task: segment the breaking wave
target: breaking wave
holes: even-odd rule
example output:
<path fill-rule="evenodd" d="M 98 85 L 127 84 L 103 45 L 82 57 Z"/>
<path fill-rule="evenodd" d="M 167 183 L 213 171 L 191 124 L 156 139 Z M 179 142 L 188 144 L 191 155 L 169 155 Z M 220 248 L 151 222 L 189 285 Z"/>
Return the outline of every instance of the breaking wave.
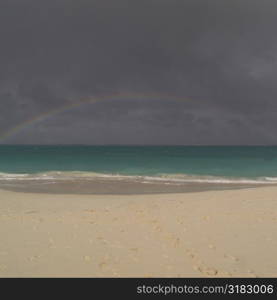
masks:
<path fill-rule="evenodd" d="M 152 183 L 181 184 L 185 183 L 226 184 L 247 184 L 260 185 L 277 184 L 277 177 L 258 177 L 254 178 L 238 177 L 234 177 L 199 175 L 177 174 L 159 174 L 151 176 L 147 175 L 134 175 L 112 174 L 89 172 L 74 171 L 69 172 L 52 171 L 48 172 L 29 174 L 0 173 L 0 181 L 32 181 L 36 180 L 41 181 L 50 181 L 54 182 L 58 181 L 75 180 L 97 180 L 95 179 L 108 180 L 131 181 L 145 183 Z"/>

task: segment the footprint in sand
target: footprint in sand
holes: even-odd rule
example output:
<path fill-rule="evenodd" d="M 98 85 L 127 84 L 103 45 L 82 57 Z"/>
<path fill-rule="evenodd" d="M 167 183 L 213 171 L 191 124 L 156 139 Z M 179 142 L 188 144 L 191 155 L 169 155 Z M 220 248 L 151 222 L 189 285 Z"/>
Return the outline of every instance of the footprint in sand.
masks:
<path fill-rule="evenodd" d="M 194 251 L 190 249 L 186 249 L 185 251 L 188 256 L 192 259 L 193 259 L 197 256 L 192 252 Z"/>
<path fill-rule="evenodd" d="M 85 210 L 85 211 L 90 213 L 94 213 L 97 212 L 93 209 L 88 210 L 90 209 Z"/>
<path fill-rule="evenodd" d="M 162 227 L 160 226 L 156 226 L 154 229 L 159 232 L 163 231 L 162 230 Z"/>
<path fill-rule="evenodd" d="M 180 244 L 180 238 L 176 238 L 174 242 L 174 246 L 175 248 L 179 246 Z"/>
<path fill-rule="evenodd" d="M 209 222 L 211 219 L 211 217 L 209 216 L 204 216 L 203 219 L 204 221 Z"/>
<path fill-rule="evenodd" d="M 30 261 L 35 261 L 39 259 L 40 257 L 41 259 L 41 255 L 35 255 L 28 258 Z"/>
<path fill-rule="evenodd" d="M 49 248 L 56 248 L 55 243 L 55 241 L 51 238 L 49 238 Z"/>
<path fill-rule="evenodd" d="M 240 260 L 236 257 L 232 255 L 226 254 L 223 255 L 225 256 L 223 257 L 228 258 L 234 261 L 238 261 Z"/>
<path fill-rule="evenodd" d="M 87 262 L 90 262 L 91 261 L 91 257 L 87 255 L 82 258 Z"/>
<path fill-rule="evenodd" d="M 138 248 L 130 248 L 131 251 L 138 251 Z"/>
<path fill-rule="evenodd" d="M 100 262 L 98 266 L 102 269 L 104 269 L 107 265 L 107 263 L 105 262 L 101 262 L 101 264 Z"/>
<path fill-rule="evenodd" d="M 247 270 L 247 275 L 248 273 L 250 278 L 251 277 L 257 278 L 259 276 L 252 270 Z"/>
<path fill-rule="evenodd" d="M 203 275 L 208 276 L 214 276 L 218 274 L 218 270 L 214 268 L 207 267 L 201 266 L 194 266 L 194 269 L 202 273 Z"/>
<path fill-rule="evenodd" d="M 186 253 L 189 257 L 194 263 L 193 268 L 197 271 L 198 271 L 205 276 L 209 277 L 218 275 L 219 271 L 216 269 L 212 267 L 206 266 L 201 260 L 193 249 L 185 249 Z"/>
<path fill-rule="evenodd" d="M 208 247 L 210 249 L 216 249 L 215 245 L 211 244 L 209 244 Z"/>
<path fill-rule="evenodd" d="M 8 268 L 7 267 L 6 265 L 0 265 L 0 271 L 4 271 Z"/>

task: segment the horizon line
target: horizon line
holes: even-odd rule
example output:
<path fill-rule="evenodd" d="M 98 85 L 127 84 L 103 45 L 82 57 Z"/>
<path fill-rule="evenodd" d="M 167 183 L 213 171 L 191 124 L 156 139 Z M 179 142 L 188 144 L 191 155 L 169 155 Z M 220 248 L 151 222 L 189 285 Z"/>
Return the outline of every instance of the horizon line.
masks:
<path fill-rule="evenodd" d="M 84 144 L 80 143 L 80 144 L 76 143 L 72 144 L 68 143 L 62 144 L 4 144 L 0 143 L 0 147 L 3 146 L 93 146 L 102 146 L 100 147 L 107 146 L 115 146 L 138 147 L 138 146 L 145 147 L 178 147 L 176 146 L 185 147 L 276 147 L 277 145 L 277 144 L 209 144 L 157 144 Z"/>

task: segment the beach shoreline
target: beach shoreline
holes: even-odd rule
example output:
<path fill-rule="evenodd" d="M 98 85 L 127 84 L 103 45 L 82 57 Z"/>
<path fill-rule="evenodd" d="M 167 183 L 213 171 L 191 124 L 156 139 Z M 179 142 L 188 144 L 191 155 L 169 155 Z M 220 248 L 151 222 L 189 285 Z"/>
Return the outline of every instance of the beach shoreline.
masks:
<path fill-rule="evenodd" d="M 276 200 L 277 186 L 246 189 L 187 193 L 124 195 L 75 195 L 27 193 L 0 190 L 0 277 L 277 277 L 277 263 L 276 259 L 277 243 L 277 205 Z"/>
<path fill-rule="evenodd" d="M 272 186 L 277 186 L 277 183 L 264 183 L 260 184 L 256 183 L 231 182 L 227 183 L 221 182 L 187 182 L 161 181 L 150 179 L 146 180 L 138 179 L 120 179 L 93 177 L 95 178 L 89 180 L 81 178 L 80 179 L 52 180 L 17 180 L 15 179 L 7 181 L 0 180 L 0 189 L 17 192 L 30 193 L 64 194 L 87 195 L 136 195 L 184 193 L 189 193 L 211 191 L 245 189 Z"/>

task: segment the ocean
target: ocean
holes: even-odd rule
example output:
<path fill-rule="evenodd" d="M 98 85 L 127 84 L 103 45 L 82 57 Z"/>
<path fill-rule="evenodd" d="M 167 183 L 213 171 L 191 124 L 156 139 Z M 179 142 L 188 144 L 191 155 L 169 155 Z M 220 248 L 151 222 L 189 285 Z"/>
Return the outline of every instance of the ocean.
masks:
<path fill-rule="evenodd" d="M 108 186 L 109 181 L 123 189 L 126 188 L 130 190 L 131 183 L 136 183 L 136 190 L 153 192 L 150 188 L 154 186 L 154 192 L 162 191 L 161 185 L 173 191 L 186 191 L 190 185 L 221 188 L 228 186 L 250 186 L 277 184 L 277 147 L 273 146 L 86 146 L 76 145 L 70 146 L 0 145 L 0 188 L 16 189 L 22 191 L 52 191 L 66 191 L 66 187 L 70 186 L 69 193 L 75 192 L 71 183 L 75 183 L 75 191 L 93 193 L 94 182 L 101 182 L 101 191 L 117 192 Z M 124 182 L 129 184 L 124 187 Z"/>

